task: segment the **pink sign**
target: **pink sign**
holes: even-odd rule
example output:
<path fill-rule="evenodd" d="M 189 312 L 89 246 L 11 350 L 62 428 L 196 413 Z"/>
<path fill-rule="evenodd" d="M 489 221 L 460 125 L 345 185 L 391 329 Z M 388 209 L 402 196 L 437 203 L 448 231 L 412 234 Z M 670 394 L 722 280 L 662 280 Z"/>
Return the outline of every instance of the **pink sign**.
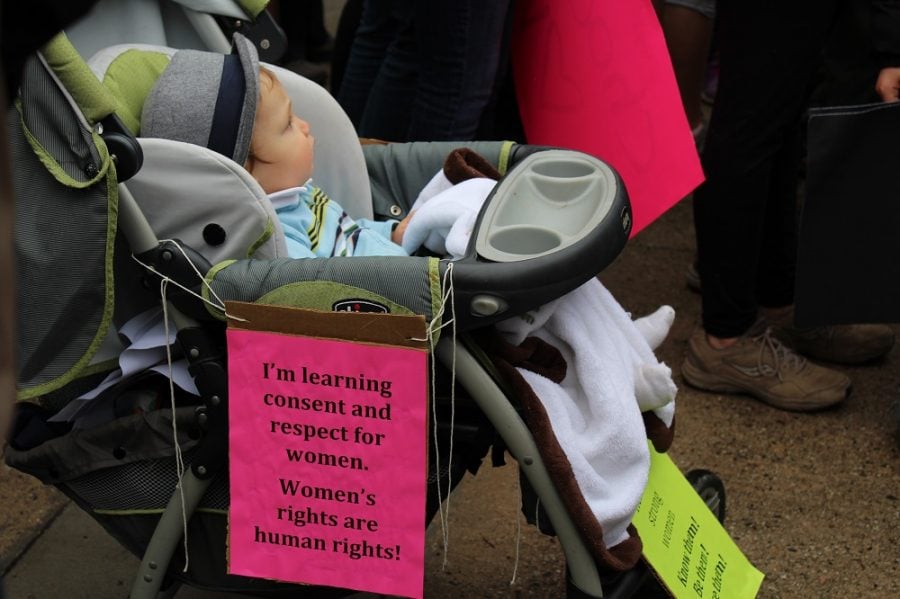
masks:
<path fill-rule="evenodd" d="M 426 466 L 426 351 L 245 330 L 228 329 L 230 463 L 229 572 L 247 576 L 422 598 L 424 570 Z"/>
<path fill-rule="evenodd" d="M 551 145 L 583 151 L 608 162 L 623 178 L 631 200 L 634 219 L 634 235 L 702 183 L 703 176 L 691 131 L 686 121 L 664 38 L 649 0 L 524 0 L 516 3 L 512 56 L 518 103 L 529 144 Z"/>

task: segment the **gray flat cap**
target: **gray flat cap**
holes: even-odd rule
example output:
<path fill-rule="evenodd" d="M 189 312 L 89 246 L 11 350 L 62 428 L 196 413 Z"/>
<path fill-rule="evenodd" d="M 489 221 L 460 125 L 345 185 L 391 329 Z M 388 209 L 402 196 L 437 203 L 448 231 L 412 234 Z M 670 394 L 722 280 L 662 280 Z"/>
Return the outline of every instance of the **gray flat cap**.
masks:
<path fill-rule="evenodd" d="M 256 49 L 248 39 L 237 32 L 234 36 L 235 53 L 229 55 L 192 50 L 180 50 L 173 55 L 171 61 L 148 95 L 143 108 L 141 130 L 141 136 L 170 139 L 204 146 L 226 156 L 242 165 L 247 161 L 259 92 L 259 62 Z"/>

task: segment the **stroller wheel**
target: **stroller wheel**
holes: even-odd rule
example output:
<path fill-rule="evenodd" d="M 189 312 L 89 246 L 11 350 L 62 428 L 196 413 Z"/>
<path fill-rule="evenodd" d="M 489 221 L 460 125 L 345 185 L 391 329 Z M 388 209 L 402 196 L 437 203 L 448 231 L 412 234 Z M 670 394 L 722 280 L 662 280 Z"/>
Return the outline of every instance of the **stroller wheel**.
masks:
<path fill-rule="evenodd" d="M 701 498 L 720 522 L 724 522 L 726 510 L 726 497 L 724 485 L 722 481 L 715 473 L 702 469 L 697 469 L 687 472 L 686 477 Z"/>

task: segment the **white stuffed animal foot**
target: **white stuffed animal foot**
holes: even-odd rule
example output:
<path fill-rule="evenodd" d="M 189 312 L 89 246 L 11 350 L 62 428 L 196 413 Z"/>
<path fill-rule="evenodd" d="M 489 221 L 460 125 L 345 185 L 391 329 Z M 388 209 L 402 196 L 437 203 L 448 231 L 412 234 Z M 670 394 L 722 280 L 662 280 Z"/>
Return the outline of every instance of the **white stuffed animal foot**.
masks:
<path fill-rule="evenodd" d="M 663 305 L 654 312 L 648 315 L 634 321 L 635 326 L 644 339 L 646 340 L 651 349 L 655 350 L 664 341 L 668 334 L 674 321 L 675 315 L 675 311 L 671 306 Z"/>
<path fill-rule="evenodd" d="M 635 373 L 635 396 L 642 412 L 658 409 L 674 400 L 677 392 L 677 387 L 674 382 L 669 367 L 661 363 L 652 364 L 648 363 L 637 366 Z M 655 350 L 666 338 L 674 321 L 675 311 L 671 306 L 664 305 L 651 314 L 634 321 L 634 325 L 651 349 Z"/>

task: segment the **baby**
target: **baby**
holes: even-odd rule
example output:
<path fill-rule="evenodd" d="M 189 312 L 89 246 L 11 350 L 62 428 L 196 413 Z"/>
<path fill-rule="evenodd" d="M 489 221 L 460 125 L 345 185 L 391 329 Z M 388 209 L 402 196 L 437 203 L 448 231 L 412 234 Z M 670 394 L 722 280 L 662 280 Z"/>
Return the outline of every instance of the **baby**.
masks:
<path fill-rule="evenodd" d="M 353 219 L 321 190 L 309 184 L 313 171 L 315 141 L 308 123 L 294 114 L 291 100 L 275 74 L 260 66 L 256 50 L 252 43 L 240 34 L 234 35 L 236 53 L 227 55 L 189 50 L 177 51 L 148 96 L 143 107 L 141 136 L 170 139 L 204 146 L 232 159 L 245 167 L 269 196 L 284 230 L 289 257 L 297 258 L 366 255 L 408 255 L 399 245 L 408 221 Z"/>

